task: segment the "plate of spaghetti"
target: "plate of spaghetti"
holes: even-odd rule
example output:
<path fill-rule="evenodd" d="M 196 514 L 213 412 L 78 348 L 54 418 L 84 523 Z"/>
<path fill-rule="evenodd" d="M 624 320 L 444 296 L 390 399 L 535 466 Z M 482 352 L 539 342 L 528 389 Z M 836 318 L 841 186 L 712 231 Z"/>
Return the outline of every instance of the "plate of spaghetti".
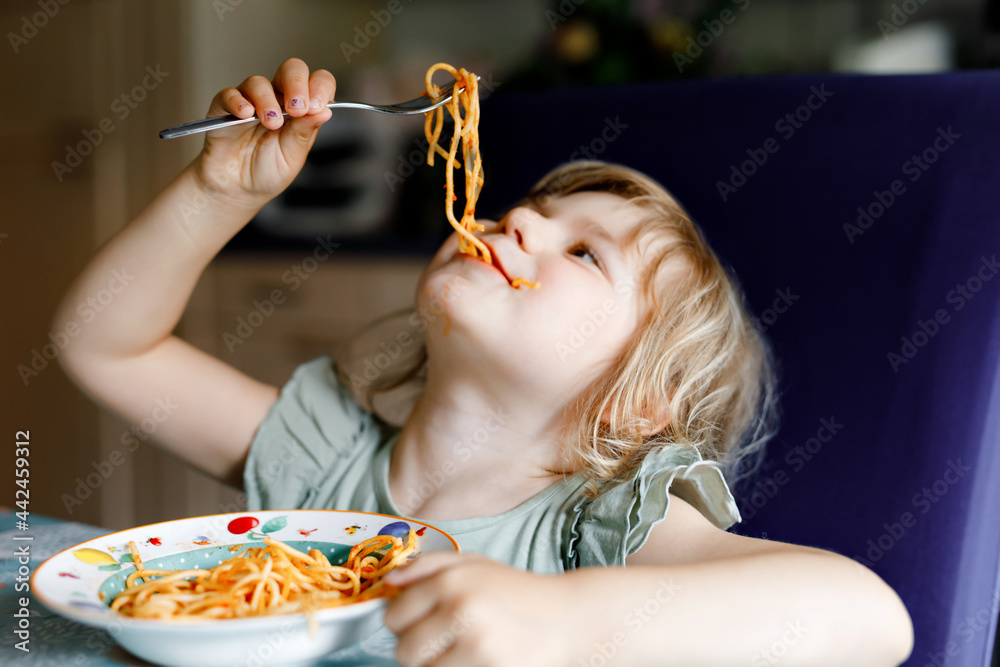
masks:
<path fill-rule="evenodd" d="M 205 516 L 148 525 L 106 535 L 64 550 L 37 566 L 30 583 L 36 598 L 52 611 L 77 622 L 106 630 L 125 650 L 153 663 L 181 667 L 240 664 L 281 665 L 308 662 L 361 640 L 382 626 L 385 602 L 399 591 L 383 582 L 383 576 L 416 555 L 430 551 L 460 551 L 453 537 L 427 524 L 390 515 L 332 510 L 274 510 Z"/>

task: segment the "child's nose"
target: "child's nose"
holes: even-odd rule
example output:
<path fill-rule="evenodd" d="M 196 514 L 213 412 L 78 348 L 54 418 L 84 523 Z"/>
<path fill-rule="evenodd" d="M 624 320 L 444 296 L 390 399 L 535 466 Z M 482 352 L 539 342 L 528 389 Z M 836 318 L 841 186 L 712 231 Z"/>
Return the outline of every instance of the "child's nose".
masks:
<path fill-rule="evenodd" d="M 498 233 L 502 232 L 502 222 L 495 221 L 491 219 L 478 217 L 474 220 L 485 227 L 484 231 L 488 233 Z"/>
<path fill-rule="evenodd" d="M 518 207 L 511 210 L 503 222 L 503 227 L 500 231 L 514 237 L 519 246 L 526 252 L 533 252 L 537 251 L 542 231 L 539 224 L 542 220 L 542 216 L 532 209 L 525 207 Z"/>

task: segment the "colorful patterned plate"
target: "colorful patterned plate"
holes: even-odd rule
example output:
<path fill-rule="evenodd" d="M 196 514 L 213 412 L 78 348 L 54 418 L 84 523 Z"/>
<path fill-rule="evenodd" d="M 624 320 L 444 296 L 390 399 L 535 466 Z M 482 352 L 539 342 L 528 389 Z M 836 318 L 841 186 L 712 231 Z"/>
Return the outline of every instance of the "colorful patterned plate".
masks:
<path fill-rule="evenodd" d="M 110 611 L 110 600 L 123 588 L 126 577 L 135 570 L 127 543 L 134 539 L 146 568 L 209 568 L 234 555 L 240 546 L 263 546 L 262 537 L 267 534 L 303 551 L 320 548 L 334 564 L 343 560 L 353 545 L 374 535 L 389 534 L 405 538 L 411 526 L 419 531 L 418 554 L 431 551 L 459 552 L 458 543 L 449 535 L 429 525 L 388 515 L 334 510 L 282 510 L 203 516 L 143 526 L 93 539 L 56 554 L 37 567 L 30 584 L 37 599 L 54 612 L 77 622 L 107 630 L 123 648 L 153 663 L 181 667 L 236 665 L 286 665 L 305 663 L 366 638 L 382 624 L 385 599 L 376 599 L 315 612 L 318 628 L 315 637 L 310 637 L 305 613 L 258 617 L 183 622 L 132 618 Z"/>

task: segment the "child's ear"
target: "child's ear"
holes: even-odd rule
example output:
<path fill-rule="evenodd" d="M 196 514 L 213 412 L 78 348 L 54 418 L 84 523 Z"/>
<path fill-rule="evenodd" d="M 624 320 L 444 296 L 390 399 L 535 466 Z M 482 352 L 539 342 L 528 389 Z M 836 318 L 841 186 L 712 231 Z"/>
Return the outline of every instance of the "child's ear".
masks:
<path fill-rule="evenodd" d="M 644 412 L 643 417 L 648 420 L 654 423 L 646 428 L 641 430 L 641 434 L 644 438 L 650 436 L 660 431 L 668 426 L 670 422 L 669 401 L 666 398 L 656 401 L 656 409 L 650 409 L 649 403 L 644 403 Z M 610 414 L 607 408 L 602 416 L 601 421 L 605 423 L 610 423 Z"/>
<path fill-rule="evenodd" d="M 662 430 L 670 424 L 669 402 L 665 399 L 657 402 L 656 410 L 650 410 L 648 404 L 644 404 L 644 417 L 654 423 L 642 431 L 642 435 L 646 437 L 650 436 Z"/>

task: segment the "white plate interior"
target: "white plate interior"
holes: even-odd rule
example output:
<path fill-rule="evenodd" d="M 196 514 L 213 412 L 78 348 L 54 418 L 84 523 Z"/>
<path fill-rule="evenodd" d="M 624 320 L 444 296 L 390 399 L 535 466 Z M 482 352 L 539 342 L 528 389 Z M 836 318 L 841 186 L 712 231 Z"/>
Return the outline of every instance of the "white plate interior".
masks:
<path fill-rule="evenodd" d="M 180 622 L 130 618 L 109 610 L 112 597 L 124 587 L 124 580 L 135 568 L 127 542 L 135 540 L 145 567 L 184 568 L 210 568 L 247 546 L 261 546 L 265 534 L 304 551 L 319 547 L 335 564 L 345 557 L 352 546 L 375 535 L 390 534 L 405 538 L 410 528 L 418 529 L 418 553 L 460 550 L 452 537 L 428 524 L 386 515 L 332 510 L 273 510 L 189 518 L 134 528 L 93 539 L 60 552 L 39 565 L 32 577 L 32 589 L 39 600 L 53 611 L 81 623 L 106 629 L 122 646 L 148 660 L 169 665 L 232 665 L 236 649 L 241 654 L 238 663 L 281 664 L 310 659 L 359 641 L 379 627 L 385 602 L 379 599 L 317 611 L 315 617 L 321 632 L 309 637 L 305 614 Z"/>

